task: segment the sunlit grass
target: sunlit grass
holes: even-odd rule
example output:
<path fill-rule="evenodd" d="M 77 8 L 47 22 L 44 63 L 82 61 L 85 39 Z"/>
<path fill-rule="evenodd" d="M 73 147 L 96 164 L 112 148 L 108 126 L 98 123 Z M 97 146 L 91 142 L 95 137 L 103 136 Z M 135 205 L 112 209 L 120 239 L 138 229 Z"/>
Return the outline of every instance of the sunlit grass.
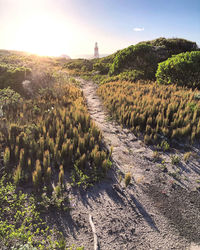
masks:
<path fill-rule="evenodd" d="M 73 85 L 67 85 L 61 88 L 58 86 L 53 89 L 48 89 L 44 90 L 35 98 L 19 103 L 14 106 L 10 104 L 4 107 L 4 118 L 2 118 L 6 124 L 6 130 L 1 130 L 1 136 L 4 147 L 4 163 L 6 167 L 6 171 L 12 173 L 15 184 L 32 183 L 36 190 L 40 190 L 44 186 L 50 187 L 49 183 L 56 182 L 62 186 L 65 184 L 64 172 L 66 171 L 70 177 L 70 172 L 73 172 L 72 182 L 79 182 L 79 177 L 74 169 L 74 165 L 79 168 L 79 172 L 87 179 L 87 184 L 91 184 L 103 176 L 107 170 L 108 165 L 107 161 L 109 157 L 101 148 L 101 133 L 90 118 L 82 91 Z"/>
<path fill-rule="evenodd" d="M 138 134 L 143 133 L 146 143 L 155 142 L 164 137 L 170 139 L 183 140 L 185 139 L 193 142 L 200 137 L 200 102 L 198 98 L 195 98 L 199 95 L 199 91 L 195 90 L 190 90 L 175 86 L 160 86 L 155 83 L 147 83 L 139 82 L 135 83 L 125 82 L 110 82 L 112 83 L 107 83 L 99 87 L 98 93 L 102 97 L 105 104 L 112 116 L 122 124 L 130 128 L 134 133 Z"/>

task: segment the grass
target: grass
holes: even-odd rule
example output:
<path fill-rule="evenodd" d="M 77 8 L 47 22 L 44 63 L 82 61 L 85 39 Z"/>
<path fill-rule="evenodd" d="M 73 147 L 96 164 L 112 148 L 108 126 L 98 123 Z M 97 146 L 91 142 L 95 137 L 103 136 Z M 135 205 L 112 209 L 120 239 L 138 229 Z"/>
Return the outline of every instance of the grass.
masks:
<path fill-rule="evenodd" d="M 153 160 L 156 161 L 160 161 L 161 159 L 161 155 L 158 151 L 154 151 L 153 154 Z"/>
<path fill-rule="evenodd" d="M 171 158 L 171 163 L 174 165 L 178 165 L 180 162 L 180 157 L 177 155 L 172 155 Z"/>
<path fill-rule="evenodd" d="M 192 152 L 186 152 L 183 157 L 183 160 L 186 162 L 188 162 L 192 155 Z"/>
<path fill-rule="evenodd" d="M 47 227 L 41 218 L 49 215 L 51 209 L 59 214 L 67 212 L 70 207 L 68 193 L 65 187 L 73 186 L 87 188 L 104 177 L 112 164 L 110 160 L 111 154 L 103 149 L 102 136 L 100 131 L 91 119 L 86 106 L 86 102 L 82 92 L 79 88 L 80 83 L 75 78 L 69 77 L 65 70 L 61 70 L 62 63 L 56 59 L 18 54 L 0 51 L 0 62 L 7 65 L 13 70 L 8 74 L 4 72 L 0 81 L 0 105 L 0 175 L 6 175 L 0 182 L 0 246 L 6 249 L 83 249 L 83 247 L 70 246 L 52 223 Z M 31 95 L 29 95 L 21 84 L 23 79 L 30 80 Z M 19 81 L 9 83 L 15 74 L 19 75 Z M 23 67 L 31 69 L 29 75 L 25 75 Z M 1 79 L 6 78 L 6 83 Z M 36 70 L 38 74 L 33 74 Z M 2 81 L 6 84 L 1 85 Z"/>
<path fill-rule="evenodd" d="M 193 142 L 200 138 L 200 124 L 199 120 L 200 116 L 200 101 L 195 98 L 198 92 L 197 90 L 189 90 L 185 88 L 174 86 L 160 86 L 155 83 L 145 83 L 140 81 L 136 83 L 124 82 L 113 82 L 104 84 L 99 87 L 98 93 L 102 98 L 112 117 L 116 119 L 121 124 L 129 128 L 137 135 L 143 134 L 145 143 L 161 143 L 164 151 L 169 150 L 169 145 L 168 140 L 187 141 Z"/>
<path fill-rule="evenodd" d="M 129 172 L 130 173 L 126 173 L 125 176 L 124 180 L 125 184 L 125 188 L 126 187 L 130 184 L 131 180 L 131 173 Z"/>
<path fill-rule="evenodd" d="M 66 85 L 61 88 L 58 86 L 53 89 L 47 89 L 42 91 L 40 95 L 30 100 L 24 101 L 14 106 L 8 105 L 4 107 L 4 115 L 3 119 L 6 127 L 6 131 L 2 129 L 1 132 L 2 143 L 4 144 L 4 163 L 9 173 L 12 173 L 13 177 L 15 183 L 21 185 L 25 183 L 32 183 L 36 190 L 39 190 L 46 185 L 50 188 L 51 181 L 55 180 L 62 185 L 65 183 L 64 172 L 68 172 L 68 175 L 72 175 L 73 182 L 80 184 L 84 178 L 84 185 L 93 183 L 103 176 L 107 169 L 108 165 L 108 157 L 107 153 L 101 149 L 101 133 L 90 118 L 82 92 L 77 88 L 72 85 Z M 61 165 L 64 167 L 59 171 Z"/>

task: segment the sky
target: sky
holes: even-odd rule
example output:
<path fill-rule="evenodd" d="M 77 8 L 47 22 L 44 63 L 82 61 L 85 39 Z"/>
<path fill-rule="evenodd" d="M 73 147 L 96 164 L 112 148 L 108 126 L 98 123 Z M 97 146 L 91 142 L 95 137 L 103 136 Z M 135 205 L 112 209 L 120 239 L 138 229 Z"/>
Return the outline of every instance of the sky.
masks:
<path fill-rule="evenodd" d="M 93 55 L 95 42 L 98 42 L 99 50 L 99 54 L 111 54 L 118 50 L 141 41 L 150 40 L 160 37 L 172 38 L 176 37 L 194 41 L 200 46 L 200 0 L 0 0 L 0 49 L 8 49 L 25 51 L 41 55 L 56 56 L 63 54 L 69 55 L 72 59 L 83 55 Z"/>

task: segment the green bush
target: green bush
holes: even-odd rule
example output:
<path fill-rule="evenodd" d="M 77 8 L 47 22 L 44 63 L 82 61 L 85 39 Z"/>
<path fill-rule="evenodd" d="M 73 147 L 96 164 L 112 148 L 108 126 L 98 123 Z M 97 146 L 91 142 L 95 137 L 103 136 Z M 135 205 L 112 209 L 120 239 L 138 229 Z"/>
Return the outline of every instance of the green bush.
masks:
<path fill-rule="evenodd" d="M 154 40 L 142 42 L 140 43 L 143 43 L 158 47 L 162 47 L 164 49 L 168 52 L 168 57 L 173 56 L 171 55 L 178 54 L 184 52 L 198 50 L 198 47 L 196 43 L 185 39 L 177 38 L 171 38 L 167 39 L 163 37 L 161 37 Z"/>
<path fill-rule="evenodd" d="M 9 108 L 9 107 L 13 108 L 22 101 L 21 96 L 9 87 L 8 88 L 0 89 L 0 106 L 2 106 L 2 108 Z"/>
<path fill-rule="evenodd" d="M 131 71 L 126 71 L 119 74 L 115 76 L 107 77 L 106 79 L 102 79 L 101 84 L 107 83 L 108 82 L 123 81 L 127 81 L 134 82 L 141 79 L 144 79 L 144 73 L 143 71 L 135 70 L 129 70 Z"/>
<path fill-rule="evenodd" d="M 144 44 L 138 44 L 140 45 L 135 45 L 129 46 L 129 47 L 118 52 L 115 57 L 109 71 L 109 75 L 115 75 L 120 73 L 121 72 L 126 71 L 132 69 L 140 70 L 142 69 L 145 73 L 146 77 L 150 78 L 154 77 L 153 73 L 157 64 L 156 59 L 156 55 L 155 55 L 153 46 Z"/>
<path fill-rule="evenodd" d="M 91 71 L 93 66 L 92 62 L 90 60 L 84 59 L 73 59 L 75 60 L 70 60 L 63 66 L 66 68 L 71 70 L 75 69 L 76 70 L 87 71 Z"/>
<path fill-rule="evenodd" d="M 180 53 L 182 54 L 175 55 L 163 62 L 159 63 L 158 68 L 156 74 L 157 82 L 161 84 L 176 84 L 181 86 L 185 86 L 195 88 L 200 88 L 200 51 L 191 51 L 193 52 Z"/>
<path fill-rule="evenodd" d="M 105 63 L 97 62 L 99 63 L 95 63 L 93 66 L 93 69 L 100 72 L 100 74 L 107 74 L 109 70 L 110 64 L 109 63 Z"/>
<path fill-rule="evenodd" d="M 6 177 L 4 176 L 0 178 L 0 243 L 1 249 L 63 249 L 60 245 L 60 239 L 62 234 L 56 230 L 44 225 L 47 224 L 42 220 L 41 215 L 38 211 L 36 205 L 38 203 L 36 199 L 31 195 L 29 196 L 21 191 L 17 192 L 16 187 L 8 181 Z M 31 248 L 20 248 L 27 243 Z"/>
<path fill-rule="evenodd" d="M 163 38 L 159 38 L 154 40 L 139 43 L 136 45 L 132 45 L 124 49 L 117 52 L 113 57 L 113 61 L 110 67 L 109 74 L 110 76 L 117 75 L 125 71 L 131 71 L 135 70 L 144 72 L 143 76 L 139 79 L 144 79 L 151 80 L 155 80 L 155 74 L 159 63 L 166 60 L 173 55 L 178 54 L 183 52 L 192 51 L 198 50 L 198 45 L 194 42 L 188 41 L 184 39 L 175 38 L 169 39 Z"/>
<path fill-rule="evenodd" d="M 31 74 L 31 69 L 30 69 L 26 67 L 19 67 L 7 64 L 2 64 L 4 63 L 0 64 L 0 89 L 7 88 L 8 86 L 10 87 L 17 92 L 21 94 L 25 94 L 24 87 L 23 89 L 22 83 L 25 79 L 29 78 L 29 77 Z"/>

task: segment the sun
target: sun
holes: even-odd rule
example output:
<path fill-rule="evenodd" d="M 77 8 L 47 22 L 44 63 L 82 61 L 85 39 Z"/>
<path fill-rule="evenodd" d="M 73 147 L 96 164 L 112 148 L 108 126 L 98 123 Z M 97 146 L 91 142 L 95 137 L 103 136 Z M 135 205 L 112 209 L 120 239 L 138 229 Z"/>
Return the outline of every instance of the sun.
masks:
<path fill-rule="evenodd" d="M 71 45 L 72 45 L 70 40 L 68 37 L 69 32 L 66 31 L 70 29 L 68 28 L 66 23 L 61 22 L 57 19 L 51 17 L 44 13 L 40 13 L 25 20 L 19 28 L 16 39 L 15 43 L 16 49 L 25 51 L 44 56 L 44 55 L 51 56 L 58 56 L 64 53 L 67 53 Z"/>

